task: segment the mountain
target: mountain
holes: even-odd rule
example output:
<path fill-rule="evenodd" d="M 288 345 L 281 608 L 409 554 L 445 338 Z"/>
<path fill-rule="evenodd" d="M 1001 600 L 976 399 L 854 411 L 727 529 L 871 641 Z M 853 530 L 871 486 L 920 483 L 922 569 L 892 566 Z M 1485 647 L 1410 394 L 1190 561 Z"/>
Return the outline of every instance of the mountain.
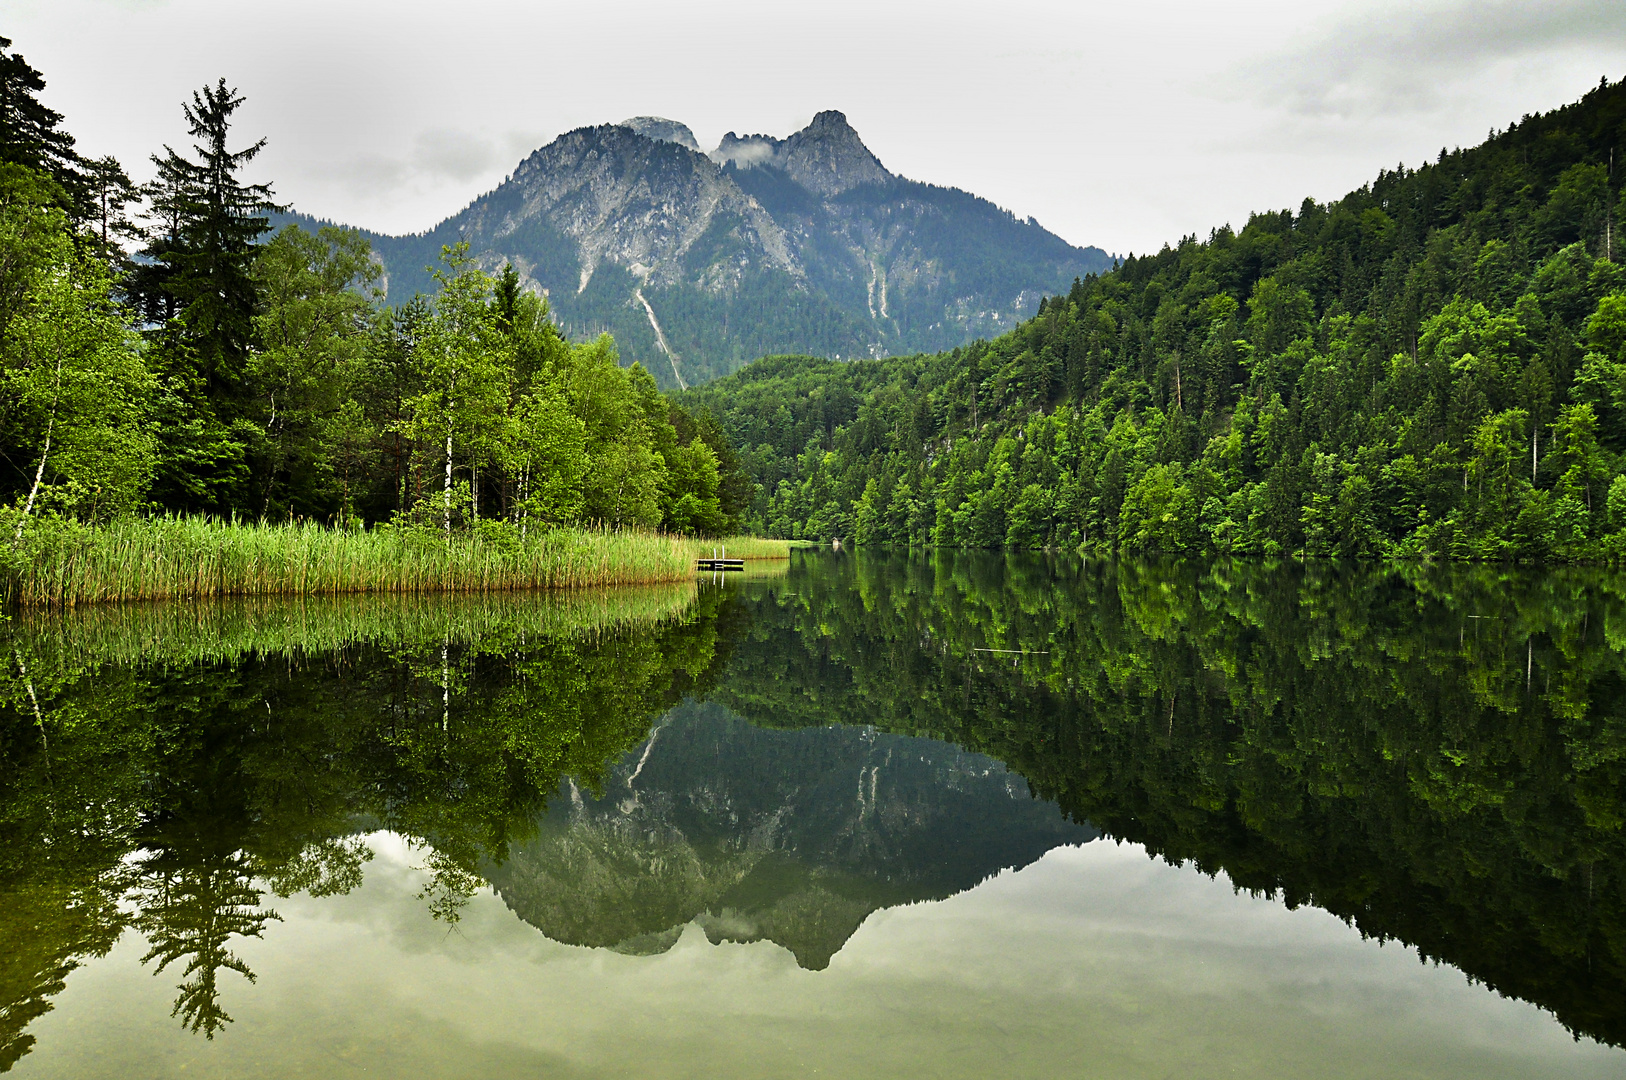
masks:
<path fill-rule="evenodd" d="M 1041 296 L 1067 288 L 1075 278 L 1106 269 L 1113 260 L 1098 248 L 1079 248 L 975 195 L 900 178 L 884 168 L 840 112 L 826 111 L 786 139 L 729 133 L 711 154 L 702 153 L 686 125 L 649 116 L 569 132 L 527 157 L 502 184 L 425 233 L 403 236 L 368 235 L 383 265 L 389 303 L 399 303 L 434 286 L 427 270 L 445 244 L 467 242 L 477 263 L 494 271 L 511 262 L 529 287 L 547 294 L 560 327 L 577 339 L 608 331 L 615 336 L 624 361 L 641 361 L 668 388 L 697 384 L 731 372 L 759 355 L 797 353 L 852 359 L 942 349 L 1006 331 L 1034 312 Z"/>
<path fill-rule="evenodd" d="M 1026 866 L 1056 846 L 1095 840 L 1098 830 L 1067 821 L 1054 806 L 1031 797 L 1026 782 L 991 759 L 933 739 L 888 735 L 863 727 L 815 727 L 789 731 L 760 729 L 716 705 L 687 703 L 671 711 L 646 742 L 611 770 L 598 797 L 568 782 L 531 839 L 515 847 L 505 862 L 482 870 L 511 911 L 557 941 L 634 953 L 665 952 L 693 922 L 714 942 L 771 940 L 790 950 L 803 968 L 822 969 L 870 914 L 880 908 L 949 897 L 1004 869 Z"/>

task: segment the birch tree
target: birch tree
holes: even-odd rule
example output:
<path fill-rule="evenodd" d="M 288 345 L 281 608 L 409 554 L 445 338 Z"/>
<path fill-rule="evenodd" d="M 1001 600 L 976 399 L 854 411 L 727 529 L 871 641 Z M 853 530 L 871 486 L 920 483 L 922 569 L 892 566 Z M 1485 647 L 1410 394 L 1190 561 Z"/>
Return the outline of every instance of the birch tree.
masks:
<path fill-rule="evenodd" d="M 432 312 L 418 349 L 425 380 L 422 392 L 413 399 L 406 427 L 419 442 L 442 444 L 443 479 L 441 505 L 443 531 L 449 538 L 453 521 L 453 482 L 459 453 L 472 470 L 491 457 L 499 445 L 506 417 L 505 342 L 492 314 L 493 281 L 467 257 L 466 245 L 443 248 L 442 267 L 434 272 L 441 291 L 432 299 Z"/>

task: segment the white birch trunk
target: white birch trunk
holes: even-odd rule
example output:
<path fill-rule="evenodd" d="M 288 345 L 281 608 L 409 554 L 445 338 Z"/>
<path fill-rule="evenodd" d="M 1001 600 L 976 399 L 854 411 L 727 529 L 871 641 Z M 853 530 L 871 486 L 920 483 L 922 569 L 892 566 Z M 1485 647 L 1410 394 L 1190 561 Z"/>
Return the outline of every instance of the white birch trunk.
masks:
<path fill-rule="evenodd" d="M 450 422 L 448 421 L 445 443 L 445 456 L 443 498 L 443 530 L 449 542 L 451 525 L 451 496 L 453 461 L 453 440 Z"/>
<path fill-rule="evenodd" d="M 54 411 L 48 423 L 47 430 L 41 455 L 34 479 L 14 536 L 14 543 L 20 542 L 29 516 L 35 503 L 49 452 L 54 428 Z"/>
<path fill-rule="evenodd" d="M 54 432 L 54 423 L 60 397 L 60 379 L 62 367 L 62 357 L 59 349 L 54 379 L 53 399 L 42 451 L 34 479 L 14 536 L 14 545 L 20 543 L 27 520 L 35 503 L 42 480 Z"/>

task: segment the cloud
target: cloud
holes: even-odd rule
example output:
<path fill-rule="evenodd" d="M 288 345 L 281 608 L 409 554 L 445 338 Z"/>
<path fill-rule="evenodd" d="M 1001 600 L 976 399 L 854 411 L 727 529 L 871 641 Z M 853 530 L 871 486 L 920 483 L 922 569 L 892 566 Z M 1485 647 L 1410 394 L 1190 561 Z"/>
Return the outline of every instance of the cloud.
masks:
<path fill-rule="evenodd" d="M 479 178 L 501 163 L 496 141 L 461 130 L 440 129 L 419 133 L 410 160 L 412 171 L 420 177 L 465 182 Z"/>
<path fill-rule="evenodd" d="M 730 140 L 734 133 L 729 132 L 717 149 L 713 150 L 710 155 L 719 165 L 732 161 L 736 168 L 744 170 L 773 161 L 776 155 L 775 146 L 760 136 L 749 135 L 742 139 Z"/>
<path fill-rule="evenodd" d="M 327 172 L 327 179 L 368 191 L 373 197 L 386 199 L 405 190 L 466 186 L 475 181 L 494 183 L 515 167 L 525 156 L 542 144 L 544 137 L 529 131 L 511 131 L 497 137 L 458 129 L 440 128 L 417 133 L 407 154 L 394 156 L 364 153 L 336 162 Z"/>
<path fill-rule="evenodd" d="M 1439 106 L 1447 86 L 1501 64 L 1552 54 L 1594 52 L 1618 65 L 1626 63 L 1626 4 L 1618 0 L 1543 0 L 1503 3 L 1457 3 L 1433 10 L 1393 9 L 1344 20 L 1288 52 L 1247 66 L 1226 81 L 1252 88 L 1256 97 L 1303 116 L 1353 116 L 1359 114 L 1427 111 Z"/>

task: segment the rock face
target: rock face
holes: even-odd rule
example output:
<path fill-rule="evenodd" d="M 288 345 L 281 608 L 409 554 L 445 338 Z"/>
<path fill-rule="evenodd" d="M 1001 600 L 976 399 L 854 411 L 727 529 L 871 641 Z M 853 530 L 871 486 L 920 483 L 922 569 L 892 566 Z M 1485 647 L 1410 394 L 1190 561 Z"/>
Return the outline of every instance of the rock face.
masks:
<path fill-rule="evenodd" d="M 885 184 L 894 178 L 864 144 L 841 112 L 825 111 L 816 115 L 808 127 L 782 140 L 763 135 L 748 135 L 743 140 L 730 131 L 710 157 L 720 164 L 732 164 L 738 169 L 761 167 L 778 169 L 807 191 L 828 199 L 865 184 Z"/>
<path fill-rule="evenodd" d="M 641 135 L 657 141 L 671 142 L 698 151 L 699 147 L 691 131 L 686 125 L 661 117 L 641 116 L 623 120 L 618 126 L 629 128 Z"/>
<path fill-rule="evenodd" d="M 790 950 L 802 967 L 822 970 L 873 910 L 946 897 L 974 886 L 1001 869 L 1025 866 L 1055 846 L 1094 839 L 1098 832 L 1066 821 L 1052 805 L 1032 799 L 1024 782 L 989 759 L 933 740 L 890 736 L 852 727 L 773 732 L 753 727 L 717 706 L 684 705 L 669 714 L 648 741 L 611 772 L 598 798 L 567 784 L 532 838 L 516 846 L 507 862 L 485 873 L 512 911 L 556 940 L 632 953 L 660 952 L 674 945 L 686 926 L 697 925 L 713 942 L 771 940 Z"/>
<path fill-rule="evenodd" d="M 711 154 L 700 153 L 691 130 L 679 122 L 649 116 L 569 132 L 527 157 L 500 186 L 426 233 L 403 237 L 369 236 L 384 265 L 391 304 L 433 287 L 426 270 L 445 244 L 466 243 L 477 262 L 492 271 L 512 262 L 528 286 L 548 296 L 558 322 L 575 338 L 613 332 L 625 361 L 639 360 L 667 387 L 693 384 L 731 372 L 760 354 L 801 353 L 850 358 L 946 348 L 1002 332 L 1033 312 L 1041 296 L 1065 290 L 1076 276 L 1106 268 L 1111 259 L 1097 248 L 1075 248 L 1030 220 L 1022 221 L 975 195 L 898 178 L 883 166 L 840 112 L 827 111 L 787 138 L 729 133 Z"/>

